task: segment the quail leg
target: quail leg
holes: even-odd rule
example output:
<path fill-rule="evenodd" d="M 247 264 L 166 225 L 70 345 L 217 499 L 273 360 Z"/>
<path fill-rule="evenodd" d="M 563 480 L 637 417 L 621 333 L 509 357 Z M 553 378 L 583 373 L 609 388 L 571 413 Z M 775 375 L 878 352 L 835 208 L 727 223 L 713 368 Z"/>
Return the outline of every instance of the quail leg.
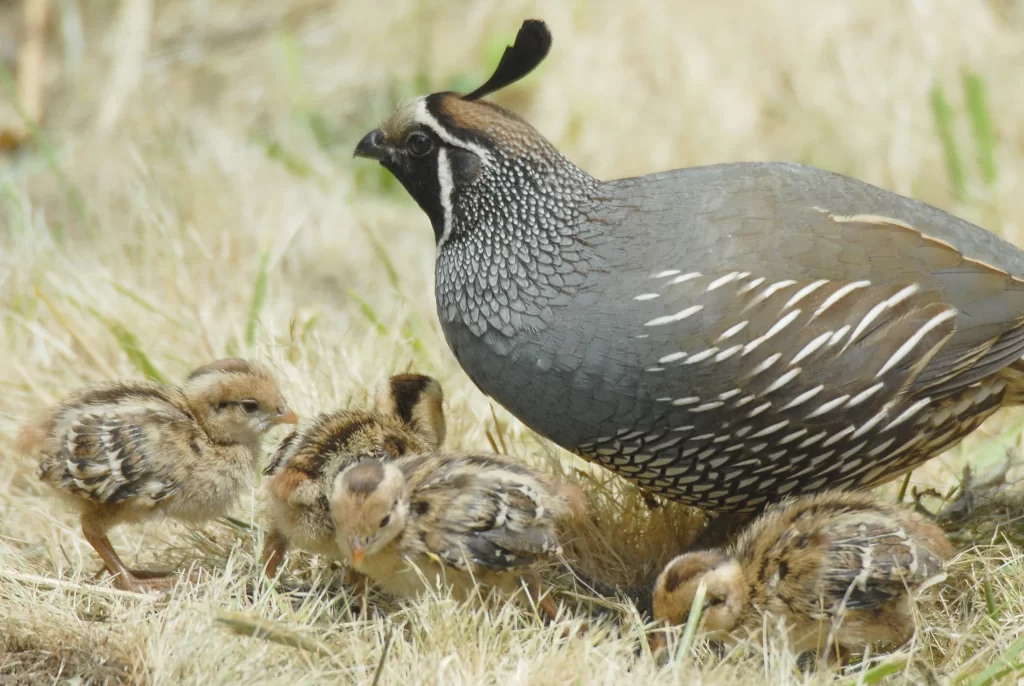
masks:
<path fill-rule="evenodd" d="M 142 592 L 153 590 L 168 590 L 174 587 L 177 581 L 175 578 L 159 577 L 146 578 L 138 576 L 125 566 L 111 544 L 105 532 L 97 528 L 87 519 L 83 519 L 82 528 L 84 537 L 96 551 L 104 562 L 107 568 L 114 577 L 115 585 L 122 590 Z"/>
<path fill-rule="evenodd" d="M 265 574 L 268 579 L 274 579 L 277 575 L 278 570 L 286 552 L 287 548 L 287 540 L 281 533 L 275 529 L 271 529 L 266 535 L 261 557 L 262 565 Z"/>

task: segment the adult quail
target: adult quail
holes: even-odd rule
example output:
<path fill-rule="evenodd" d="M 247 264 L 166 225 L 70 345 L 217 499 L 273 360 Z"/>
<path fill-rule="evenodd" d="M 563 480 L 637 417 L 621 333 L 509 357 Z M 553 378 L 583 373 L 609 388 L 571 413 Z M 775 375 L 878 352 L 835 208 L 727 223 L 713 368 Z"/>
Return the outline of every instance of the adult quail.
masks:
<path fill-rule="evenodd" d="M 977 226 L 922 203 L 819 168 L 785 163 L 730 163 L 602 182 L 576 167 L 522 118 L 481 98 L 528 74 L 545 57 L 552 40 L 543 22 L 528 20 L 486 84 L 467 95 L 439 91 L 402 106 L 359 142 L 354 154 L 377 160 L 397 178 L 430 218 L 436 239 L 436 301 L 443 332 L 458 361 L 476 385 L 539 434 L 666 497 L 714 510 L 750 512 L 784 496 L 832 487 L 867 487 L 897 476 L 958 442 L 1000 406 L 1022 401 L 1024 364 L 1024 253 Z"/>

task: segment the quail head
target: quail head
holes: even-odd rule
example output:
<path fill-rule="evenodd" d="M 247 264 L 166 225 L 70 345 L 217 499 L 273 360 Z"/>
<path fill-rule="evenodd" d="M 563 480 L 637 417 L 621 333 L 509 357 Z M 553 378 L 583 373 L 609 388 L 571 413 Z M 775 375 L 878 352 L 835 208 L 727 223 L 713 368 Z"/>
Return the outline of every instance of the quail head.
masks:
<path fill-rule="evenodd" d="M 329 506 L 332 485 L 337 475 L 360 458 L 372 457 L 387 461 L 439 448 L 446 436 L 442 389 L 436 380 L 419 374 L 399 374 L 386 379 L 375 389 L 373 410 L 345 410 L 319 414 L 310 425 L 291 434 L 283 440 L 264 473 L 270 477 L 268 483 L 270 527 L 264 543 L 263 562 L 267 575 L 274 578 L 287 548 L 292 547 L 337 558 L 343 557 L 335 545 L 335 529 Z"/>
<path fill-rule="evenodd" d="M 170 588 L 173 582 L 153 572 L 128 570 L 110 544 L 106 532 L 115 525 L 163 515 L 198 524 L 226 513 L 244 488 L 251 485 L 261 452 L 261 435 L 277 424 L 297 422 L 296 414 L 289 409 L 272 373 L 261 364 L 238 359 L 222 359 L 194 370 L 180 388 L 151 382 L 124 381 L 80 390 L 24 428 L 20 438 L 21 449 L 38 457 L 40 478 L 80 512 L 83 534 L 100 556 L 120 589 Z"/>
<path fill-rule="evenodd" d="M 524 76 L 546 56 L 552 40 L 542 21 L 526 21 L 489 81 L 472 93 L 437 92 L 401 106 L 359 142 L 354 154 L 381 162 L 427 213 L 436 241 L 436 304 L 444 336 L 463 369 L 478 387 L 543 436 L 638 483 L 646 491 L 713 510 L 753 512 L 782 497 L 837 487 L 865 487 L 884 482 L 952 446 L 999 408 L 1024 398 L 1024 253 L 991 233 L 936 208 L 847 177 L 802 165 L 773 162 L 719 164 L 609 181 L 598 180 L 572 163 L 529 122 L 482 98 Z"/>
<path fill-rule="evenodd" d="M 838 648 L 842 654 L 872 644 L 895 648 L 910 639 L 915 628 L 908 594 L 944 571 L 944 562 L 954 552 L 940 529 L 912 512 L 862 493 L 833 491 L 803 497 L 773 506 L 745 530 L 731 548 L 686 553 L 671 561 L 656 581 L 653 594 L 655 620 L 675 624 L 686 621 L 700 583 L 706 588 L 701 627 L 713 639 L 735 640 L 750 632 L 759 633 L 765 617 L 782 622 L 795 652 Z M 659 634 L 655 643 L 664 646 L 664 636 Z"/>
<path fill-rule="evenodd" d="M 395 461 L 363 460 L 350 466 L 336 478 L 330 502 L 340 548 L 356 570 L 396 596 L 413 596 L 444 583 L 456 598 L 467 599 L 480 586 L 513 595 L 523 579 L 543 614 L 553 619 L 558 611 L 549 596 L 540 597 L 540 582 L 533 568 L 561 554 L 556 525 L 583 512 L 584 496 L 578 487 L 553 479 L 509 458 L 488 454 L 445 453 L 438 451 Z"/>

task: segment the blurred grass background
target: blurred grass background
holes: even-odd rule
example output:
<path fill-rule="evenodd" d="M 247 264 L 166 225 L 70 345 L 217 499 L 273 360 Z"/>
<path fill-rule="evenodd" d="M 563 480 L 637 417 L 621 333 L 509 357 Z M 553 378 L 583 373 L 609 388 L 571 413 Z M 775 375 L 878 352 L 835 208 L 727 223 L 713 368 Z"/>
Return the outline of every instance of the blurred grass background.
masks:
<path fill-rule="evenodd" d="M 470 90 L 487 77 L 524 17 L 545 18 L 556 39 L 550 57 L 534 74 L 493 98 L 530 121 L 574 162 L 602 179 L 723 161 L 773 159 L 812 163 L 936 204 L 1021 244 L 1024 240 L 1024 3 L 1017 0 L 800 0 L 592 2 L 434 1 L 49 0 L 41 124 L 21 147 L 0 155 L 0 683 L 153 683 L 356 682 L 459 683 L 802 682 L 985 683 L 1014 678 L 1024 605 L 1021 552 L 1000 530 L 959 542 L 964 551 L 937 610 L 925 615 L 918 643 L 882 663 L 804 674 L 783 647 L 767 642 L 719 659 L 698 640 L 685 659 L 659 669 L 641 649 L 641 629 L 627 621 L 602 625 L 585 638 L 570 639 L 511 608 L 484 611 L 443 600 L 398 605 L 391 616 L 352 617 L 342 596 L 322 591 L 335 576 L 332 566 L 296 555 L 291 570 L 321 590 L 301 600 L 271 591 L 245 593 L 261 531 L 214 524 L 201 533 L 166 525 L 119 532 L 114 544 L 132 559 L 204 564 L 211 582 L 164 602 L 88 590 L 99 562 L 77 532 L 75 519 L 54 505 L 12 443 L 17 424 L 77 385 L 128 376 L 177 381 L 192 367 L 225 354 L 263 358 L 277 369 L 291 403 L 301 414 L 366 401 L 366 388 L 389 373 L 410 368 L 436 376 L 446 389 L 451 446 L 482 449 L 502 440 L 512 454 L 580 469 L 584 465 L 539 440 L 472 387 L 445 346 L 433 311 L 433 237 L 426 218 L 386 171 L 350 156 L 356 142 L 401 100 L 441 89 Z M 623 583 L 645 578 L 688 540 L 696 518 L 678 506 L 648 513 L 633 490 L 602 473 L 588 472 L 596 530 L 618 534 L 613 541 L 582 535 L 575 548 L 585 569 Z M 955 450 L 914 472 L 910 487 L 950 490 L 966 462 L 982 471 L 1019 442 L 1021 413 L 1005 411 Z M 0 127 L 21 122 L 13 96 L 22 31 L 22 1 L 0 0 Z M 228 635 L 213 619 L 227 607 L 331 646 L 327 655 Z M 242 522 L 260 523 L 261 495 L 257 492 L 236 513 Z M 62 579 L 55 588 L 29 579 Z"/>

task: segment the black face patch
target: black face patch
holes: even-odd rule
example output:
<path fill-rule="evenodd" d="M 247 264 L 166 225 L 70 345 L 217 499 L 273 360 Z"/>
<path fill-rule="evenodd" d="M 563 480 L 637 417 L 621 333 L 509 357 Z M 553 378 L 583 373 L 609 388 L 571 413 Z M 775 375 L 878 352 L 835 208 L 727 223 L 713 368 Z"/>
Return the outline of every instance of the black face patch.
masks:
<path fill-rule="evenodd" d="M 455 189 L 466 187 L 476 181 L 480 174 L 482 164 L 480 159 L 476 154 L 461 148 L 451 148 L 448 153 L 448 157 L 454 186 Z"/>

